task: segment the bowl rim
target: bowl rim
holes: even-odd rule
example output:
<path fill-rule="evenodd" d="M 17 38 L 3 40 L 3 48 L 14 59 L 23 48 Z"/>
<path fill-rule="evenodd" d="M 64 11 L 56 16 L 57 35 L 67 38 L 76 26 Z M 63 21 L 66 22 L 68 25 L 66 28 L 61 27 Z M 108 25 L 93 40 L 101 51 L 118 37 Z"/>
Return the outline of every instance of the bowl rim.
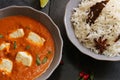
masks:
<path fill-rule="evenodd" d="M 64 21 L 66 33 L 68 37 L 68 38 L 73 45 L 82 53 L 92 58 L 97 60 L 108 61 L 120 61 L 120 56 L 110 57 L 103 55 L 96 54 L 88 49 L 86 48 L 82 45 L 81 44 L 75 36 L 74 31 L 72 25 L 70 21 L 70 17 L 72 13 L 73 8 L 77 7 L 81 0 L 69 0 L 69 1 L 66 6 L 65 11 L 64 17 Z"/>
<path fill-rule="evenodd" d="M 24 9 L 29 9 L 36 12 L 40 14 L 44 14 L 43 15 L 47 17 L 45 18 L 49 18 L 48 19 L 51 23 L 52 25 L 53 23 L 53 26 L 56 30 L 58 34 L 59 42 L 60 40 L 60 44 L 59 47 L 60 45 L 59 54 L 59 59 L 56 61 L 58 61 L 56 65 L 54 66 L 52 66 L 52 70 L 47 74 L 49 75 L 45 75 L 46 76 L 42 78 L 46 79 L 45 80 L 49 78 L 58 66 L 62 58 L 63 42 L 63 40 L 61 34 L 61 33 L 58 27 L 52 19 L 51 17 L 50 19 L 50 15 L 49 17 L 47 13 L 46 15 L 46 13 L 36 9 L 30 6 L 24 6 L 10 5 L 12 6 L 8 6 L 0 9 L 0 12 L 1 12 L 8 9 L 19 8 L 17 9 L 22 8 L 20 9 L 24 8 L 22 9 L 26 8 Z M 41 77 L 41 76 L 45 76 L 44 75 L 45 72 L 46 74 L 46 72 L 50 67 L 51 66 L 54 59 L 54 57 L 51 63 L 46 71 L 39 77 L 35 78 L 36 79 Z M 2 14 L 0 14 L 0 15 L 1 15 Z"/>

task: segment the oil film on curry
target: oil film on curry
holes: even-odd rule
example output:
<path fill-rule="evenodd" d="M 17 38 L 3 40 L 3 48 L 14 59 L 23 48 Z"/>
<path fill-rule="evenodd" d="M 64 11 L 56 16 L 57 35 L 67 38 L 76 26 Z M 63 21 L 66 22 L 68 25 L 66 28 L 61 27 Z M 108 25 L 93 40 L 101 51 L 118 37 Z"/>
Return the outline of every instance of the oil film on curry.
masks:
<path fill-rule="evenodd" d="M 36 78 L 46 71 L 47 67 L 48 68 L 52 61 L 54 56 L 55 49 L 54 42 L 52 36 L 45 26 L 31 18 L 24 16 L 16 15 L 18 16 L 11 16 L 0 19 L 0 80 L 32 80 Z"/>

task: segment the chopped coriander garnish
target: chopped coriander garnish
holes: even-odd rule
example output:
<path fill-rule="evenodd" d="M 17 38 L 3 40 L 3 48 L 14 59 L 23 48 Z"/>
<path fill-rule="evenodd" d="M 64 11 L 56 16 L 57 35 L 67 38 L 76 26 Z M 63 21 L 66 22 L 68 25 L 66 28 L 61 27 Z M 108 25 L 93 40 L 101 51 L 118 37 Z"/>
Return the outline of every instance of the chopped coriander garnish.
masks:
<path fill-rule="evenodd" d="M 46 63 L 48 59 L 48 57 L 44 57 L 43 61 L 42 59 L 42 64 Z"/>
<path fill-rule="evenodd" d="M 51 54 L 51 51 L 48 51 L 48 54 Z"/>
<path fill-rule="evenodd" d="M 0 36 L 0 38 L 3 38 L 4 37 L 1 33 Z"/>
<path fill-rule="evenodd" d="M 17 44 L 15 40 L 13 44 L 14 45 L 14 49 L 18 48 L 17 47 Z"/>
<path fill-rule="evenodd" d="M 36 64 L 39 66 L 41 63 L 39 56 L 37 54 L 36 59 Z"/>
<path fill-rule="evenodd" d="M 25 49 L 27 50 L 30 49 L 30 45 L 27 45 Z"/>

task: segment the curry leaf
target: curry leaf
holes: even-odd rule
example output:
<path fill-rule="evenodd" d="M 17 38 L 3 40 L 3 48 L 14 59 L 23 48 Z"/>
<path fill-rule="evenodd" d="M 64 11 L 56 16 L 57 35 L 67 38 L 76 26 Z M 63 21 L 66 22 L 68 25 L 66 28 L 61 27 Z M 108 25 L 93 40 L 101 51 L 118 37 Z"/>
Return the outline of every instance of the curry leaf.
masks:
<path fill-rule="evenodd" d="M 44 57 L 43 61 L 42 59 L 42 64 L 45 64 L 47 62 L 48 58 L 49 57 Z"/>
<path fill-rule="evenodd" d="M 39 56 L 37 54 L 36 59 L 36 64 L 39 66 L 41 63 Z"/>

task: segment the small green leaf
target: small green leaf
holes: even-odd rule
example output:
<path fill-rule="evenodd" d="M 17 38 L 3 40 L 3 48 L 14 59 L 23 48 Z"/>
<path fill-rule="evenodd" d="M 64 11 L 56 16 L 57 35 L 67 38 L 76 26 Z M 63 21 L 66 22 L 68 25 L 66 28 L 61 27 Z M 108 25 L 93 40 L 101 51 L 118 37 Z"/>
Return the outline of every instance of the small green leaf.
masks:
<path fill-rule="evenodd" d="M 81 80 L 80 76 L 79 78 L 78 76 L 78 80 Z"/>
<path fill-rule="evenodd" d="M 84 80 L 84 78 L 79 79 L 82 80 Z"/>
<path fill-rule="evenodd" d="M 30 45 L 27 45 L 25 49 L 27 50 L 30 49 Z"/>
<path fill-rule="evenodd" d="M 17 44 L 15 40 L 13 44 L 14 45 L 14 49 L 18 48 L 17 47 Z"/>
<path fill-rule="evenodd" d="M 3 38 L 4 37 L 1 33 L 0 36 L 0 38 Z"/>
<path fill-rule="evenodd" d="M 42 64 L 45 64 L 47 62 L 48 58 L 46 57 L 44 57 L 43 61 L 42 59 Z"/>
<path fill-rule="evenodd" d="M 39 66 L 41 63 L 39 56 L 37 54 L 36 59 L 36 64 Z"/>
<path fill-rule="evenodd" d="M 94 74 L 92 72 L 90 75 L 90 80 L 94 80 Z"/>

